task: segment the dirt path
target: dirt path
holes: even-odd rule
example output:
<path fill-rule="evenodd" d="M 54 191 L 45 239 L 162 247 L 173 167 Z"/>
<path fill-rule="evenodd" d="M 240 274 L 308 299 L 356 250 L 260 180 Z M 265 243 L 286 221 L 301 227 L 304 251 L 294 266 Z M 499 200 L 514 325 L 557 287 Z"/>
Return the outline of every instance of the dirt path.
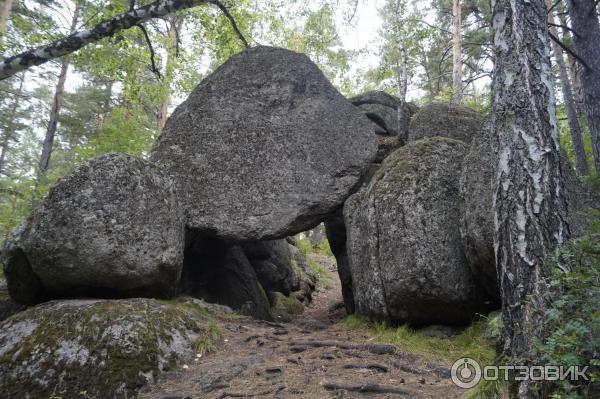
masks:
<path fill-rule="evenodd" d="M 223 398 L 309 398 L 314 399 L 337 398 L 426 398 L 445 399 L 461 398 L 464 391 L 454 386 L 449 378 L 448 364 L 427 364 L 417 357 L 396 352 L 380 354 L 372 352 L 390 352 L 387 346 L 374 346 L 365 333 L 349 329 L 342 322 L 344 312 L 342 304 L 340 283 L 336 272 L 330 270 L 335 282 L 333 290 L 318 290 L 312 303 L 298 319 L 291 323 L 263 323 L 250 319 L 222 320 L 226 336 L 218 349 L 184 368 L 169 374 L 155 385 L 145 389 L 141 396 L 146 399 Z M 399 393 L 369 393 L 335 389 L 327 384 L 344 384 L 357 385 L 376 384 L 397 389 Z"/>

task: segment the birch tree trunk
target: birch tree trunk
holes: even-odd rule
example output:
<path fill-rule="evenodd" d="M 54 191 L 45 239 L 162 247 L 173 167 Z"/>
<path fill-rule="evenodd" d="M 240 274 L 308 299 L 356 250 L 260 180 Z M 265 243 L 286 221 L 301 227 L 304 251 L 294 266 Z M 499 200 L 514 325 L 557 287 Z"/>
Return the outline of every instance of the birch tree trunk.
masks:
<path fill-rule="evenodd" d="M 7 23 L 10 16 L 11 11 L 13 2 L 13 0 L 3 0 L 2 4 L 0 6 L 0 37 L 4 35 L 6 31 Z"/>
<path fill-rule="evenodd" d="M 502 300 L 504 353 L 520 364 L 530 362 L 534 339 L 543 335 L 540 329 L 542 315 L 535 310 L 544 309 L 543 296 L 546 289 L 544 279 L 547 275 L 546 256 L 569 236 L 569 228 L 566 222 L 566 207 L 561 179 L 562 175 L 555 112 L 546 7 L 543 0 L 518 1 L 512 0 L 493 0 L 493 25 L 496 60 L 492 90 L 493 95 L 492 120 L 495 176 L 493 202 L 495 221 L 494 243 Z M 536 398 L 527 381 L 518 382 L 517 398 Z"/>
<path fill-rule="evenodd" d="M 0 161 L 0 174 L 1 176 L 4 172 L 6 156 L 15 125 L 15 120 L 18 108 L 19 103 L 21 99 L 24 81 L 24 73 L 21 77 L 18 89 L 13 100 L 13 103 L 9 115 L 8 122 L 1 146 Z"/>
<path fill-rule="evenodd" d="M 175 53 L 175 49 L 177 45 L 178 35 L 177 33 L 181 26 L 182 21 L 175 15 L 174 15 L 169 18 L 170 22 L 170 27 L 167 33 L 167 48 L 166 57 L 167 57 L 165 70 L 166 70 L 163 83 L 165 88 L 164 98 L 163 99 L 159 106 L 158 122 L 157 125 L 159 132 L 163 129 L 166 123 L 168 116 L 168 111 L 170 104 L 170 85 L 173 79 L 173 68 Z"/>
<path fill-rule="evenodd" d="M 575 35 L 575 51 L 586 65 L 582 66 L 581 80 L 583 92 L 583 107 L 591 137 L 594 158 L 595 170 L 600 173 L 600 24 L 596 10 L 596 0 L 569 0 L 569 13 Z"/>
<path fill-rule="evenodd" d="M 62 105 L 64 94 L 64 88 L 67 76 L 69 65 L 68 57 L 63 57 L 61 64 L 61 67 L 50 113 L 50 117 L 47 128 L 40 158 L 39 167 L 40 176 L 45 174 L 48 168 L 56 132 L 57 128 L 58 118 Z M 75 32 L 78 23 L 80 6 L 78 1 L 75 1 L 75 8 L 74 10 L 70 28 L 70 33 Z"/>
<path fill-rule="evenodd" d="M 554 54 L 558 68 L 564 102 L 567 113 L 572 144 L 575 157 L 577 171 L 582 175 L 587 175 L 589 171 L 584 147 L 582 130 L 579 122 L 574 99 L 565 61 L 562 48 L 555 42 L 551 40 L 553 54 Z M 551 25 L 549 27 L 551 33 L 556 37 L 558 37 L 557 31 L 555 27 Z M 550 13 L 548 17 L 550 23 L 554 23 L 555 19 Z"/>
<path fill-rule="evenodd" d="M 462 24 L 461 7 L 460 0 L 453 0 L 453 76 L 453 97 L 452 102 L 456 104 L 463 104 L 462 79 L 462 41 L 461 36 Z"/>
<path fill-rule="evenodd" d="M 406 142 L 408 135 L 406 119 L 408 119 L 405 113 L 408 108 L 405 106 L 408 82 L 408 72 L 406 56 L 406 52 L 403 47 L 401 50 L 401 60 L 398 61 L 397 70 L 397 77 L 396 77 L 399 96 L 399 103 L 397 109 L 397 116 L 399 132 L 398 133 L 401 139 Z"/>

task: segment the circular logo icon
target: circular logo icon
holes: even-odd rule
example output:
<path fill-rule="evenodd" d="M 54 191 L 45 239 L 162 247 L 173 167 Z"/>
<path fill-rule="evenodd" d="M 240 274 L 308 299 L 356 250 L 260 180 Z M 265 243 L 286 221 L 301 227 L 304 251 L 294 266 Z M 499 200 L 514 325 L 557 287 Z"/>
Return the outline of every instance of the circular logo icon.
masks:
<path fill-rule="evenodd" d="M 461 358 L 452 365 L 451 372 L 451 377 L 454 384 L 462 388 L 468 389 L 472 388 L 478 384 L 482 377 L 482 371 L 480 365 L 475 360 L 468 358 Z"/>

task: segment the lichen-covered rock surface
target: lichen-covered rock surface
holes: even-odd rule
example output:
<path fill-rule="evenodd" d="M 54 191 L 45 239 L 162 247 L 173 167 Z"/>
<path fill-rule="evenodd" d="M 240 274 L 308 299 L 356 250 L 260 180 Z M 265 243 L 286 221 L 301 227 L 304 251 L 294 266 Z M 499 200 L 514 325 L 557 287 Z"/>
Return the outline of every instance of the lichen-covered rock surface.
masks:
<path fill-rule="evenodd" d="M 232 57 L 202 82 L 173 113 L 153 149 L 151 159 L 161 165 L 178 183 L 187 217 L 188 227 L 233 240 L 256 240 L 282 238 L 314 227 L 330 212 L 344 201 L 374 157 L 377 146 L 370 121 L 334 88 L 314 63 L 304 55 L 279 48 L 256 46 Z"/>
<path fill-rule="evenodd" d="M 183 262 L 184 236 L 184 220 L 172 180 L 155 166 L 141 159 L 121 154 L 105 154 L 79 166 L 55 185 L 41 204 L 34 209 L 30 217 L 8 241 L 3 252 L 6 276 L 11 296 L 18 302 L 30 305 L 45 300 L 70 296 L 116 297 L 137 296 L 166 297 L 175 294 Z"/>
<path fill-rule="evenodd" d="M 469 143 L 473 137 L 481 133 L 483 126 L 483 117 L 479 112 L 465 107 L 452 104 L 432 103 L 422 108 L 415 114 L 410 123 L 408 137 L 408 141 L 413 142 L 428 137 L 433 137 L 437 136 L 450 138 Z"/>
<path fill-rule="evenodd" d="M 347 251 L 352 278 L 353 295 L 357 312 L 375 318 L 398 323 L 410 323 L 414 325 L 439 324 L 467 324 L 481 306 L 474 281 L 463 251 L 459 229 L 460 212 L 459 185 L 460 170 L 466 147 L 461 141 L 437 137 L 417 141 L 397 150 L 388 157 L 367 186 L 349 198 L 344 208 L 344 215 L 347 232 Z"/>
<path fill-rule="evenodd" d="M 139 298 L 124 300 L 74 300 L 52 301 L 28 309 L 11 317 L 0 324 L 0 391 L 5 399 L 31 399 L 57 397 L 64 398 L 133 398 L 139 388 L 157 378 L 161 372 L 169 370 L 194 357 L 193 343 L 198 339 L 206 339 L 211 321 L 209 317 L 209 305 L 190 299 L 184 302 L 165 303 L 156 300 Z"/>
<path fill-rule="evenodd" d="M 460 192 L 462 203 L 462 208 L 460 222 L 460 228 L 464 251 L 475 278 L 492 300 L 499 304 L 500 296 L 493 243 L 494 237 L 494 231 L 492 201 L 492 189 L 493 167 L 491 157 L 491 140 L 489 128 L 485 128 L 472 138 L 469 150 L 464 159 L 460 179 Z"/>

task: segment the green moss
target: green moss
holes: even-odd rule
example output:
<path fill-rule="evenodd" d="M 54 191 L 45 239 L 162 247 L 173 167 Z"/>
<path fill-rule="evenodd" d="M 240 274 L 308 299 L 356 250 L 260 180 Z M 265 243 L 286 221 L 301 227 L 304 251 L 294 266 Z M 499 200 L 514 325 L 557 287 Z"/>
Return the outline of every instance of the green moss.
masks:
<path fill-rule="evenodd" d="M 148 381 L 145 376 L 156 376 L 160 371 L 174 367 L 178 359 L 178 352 L 164 353 L 162 348 L 166 345 L 174 344 L 176 349 L 181 343 L 172 340 L 178 335 L 184 337 L 193 332 L 213 341 L 223 333 L 214 322 L 208 323 L 196 307 L 166 304 L 155 300 L 136 299 L 115 301 L 101 301 L 72 305 L 68 302 L 57 304 L 42 305 L 23 311 L 4 322 L 7 329 L 18 323 L 35 323 L 38 327 L 0 357 L 0 374 L 9 375 L 8 370 L 18 370 L 18 383 L 8 381 L 2 388 L 8 396 L 24 397 L 28 394 L 33 397 L 49 397 L 53 395 L 77 398 L 83 392 L 92 397 L 122 397 L 129 396 Z M 68 375 L 67 379 L 58 378 L 61 373 Z M 48 385 L 40 384 L 42 380 L 48 380 Z M 57 372 L 48 374 L 49 369 Z M 115 391 L 122 386 L 122 392 Z"/>
<path fill-rule="evenodd" d="M 303 313 L 304 307 L 300 301 L 295 297 L 291 295 L 288 297 L 279 292 L 270 292 L 271 305 L 271 309 L 274 316 L 276 320 L 285 321 L 291 321 L 293 317 Z"/>
<path fill-rule="evenodd" d="M 345 318 L 345 324 L 352 329 L 367 331 L 377 342 L 393 344 L 405 352 L 418 355 L 428 360 L 445 361 L 451 363 L 462 357 L 469 357 L 478 361 L 482 364 L 491 364 L 496 356 L 493 342 L 485 338 L 485 331 L 487 327 L 487 320 L 478 321 L 460 333 L 448 339 L 432 338 L 406 326 L 390 327 L 382 323 L 373 323 L 358 315 L 353 315 Z"/>
<path fill-rule="evenodd" d="M 182 310 L 188 310 L 193 312 L 202 317 L 210 315 L 209 314 L 208 310 L 204 307 L 196 303 L 194 303 L 193 298 L 184 296 L 182 297 L 177 297 L 173 299 L 169 300 L 158 300 L 162 303 L 170 305 Z"/>

